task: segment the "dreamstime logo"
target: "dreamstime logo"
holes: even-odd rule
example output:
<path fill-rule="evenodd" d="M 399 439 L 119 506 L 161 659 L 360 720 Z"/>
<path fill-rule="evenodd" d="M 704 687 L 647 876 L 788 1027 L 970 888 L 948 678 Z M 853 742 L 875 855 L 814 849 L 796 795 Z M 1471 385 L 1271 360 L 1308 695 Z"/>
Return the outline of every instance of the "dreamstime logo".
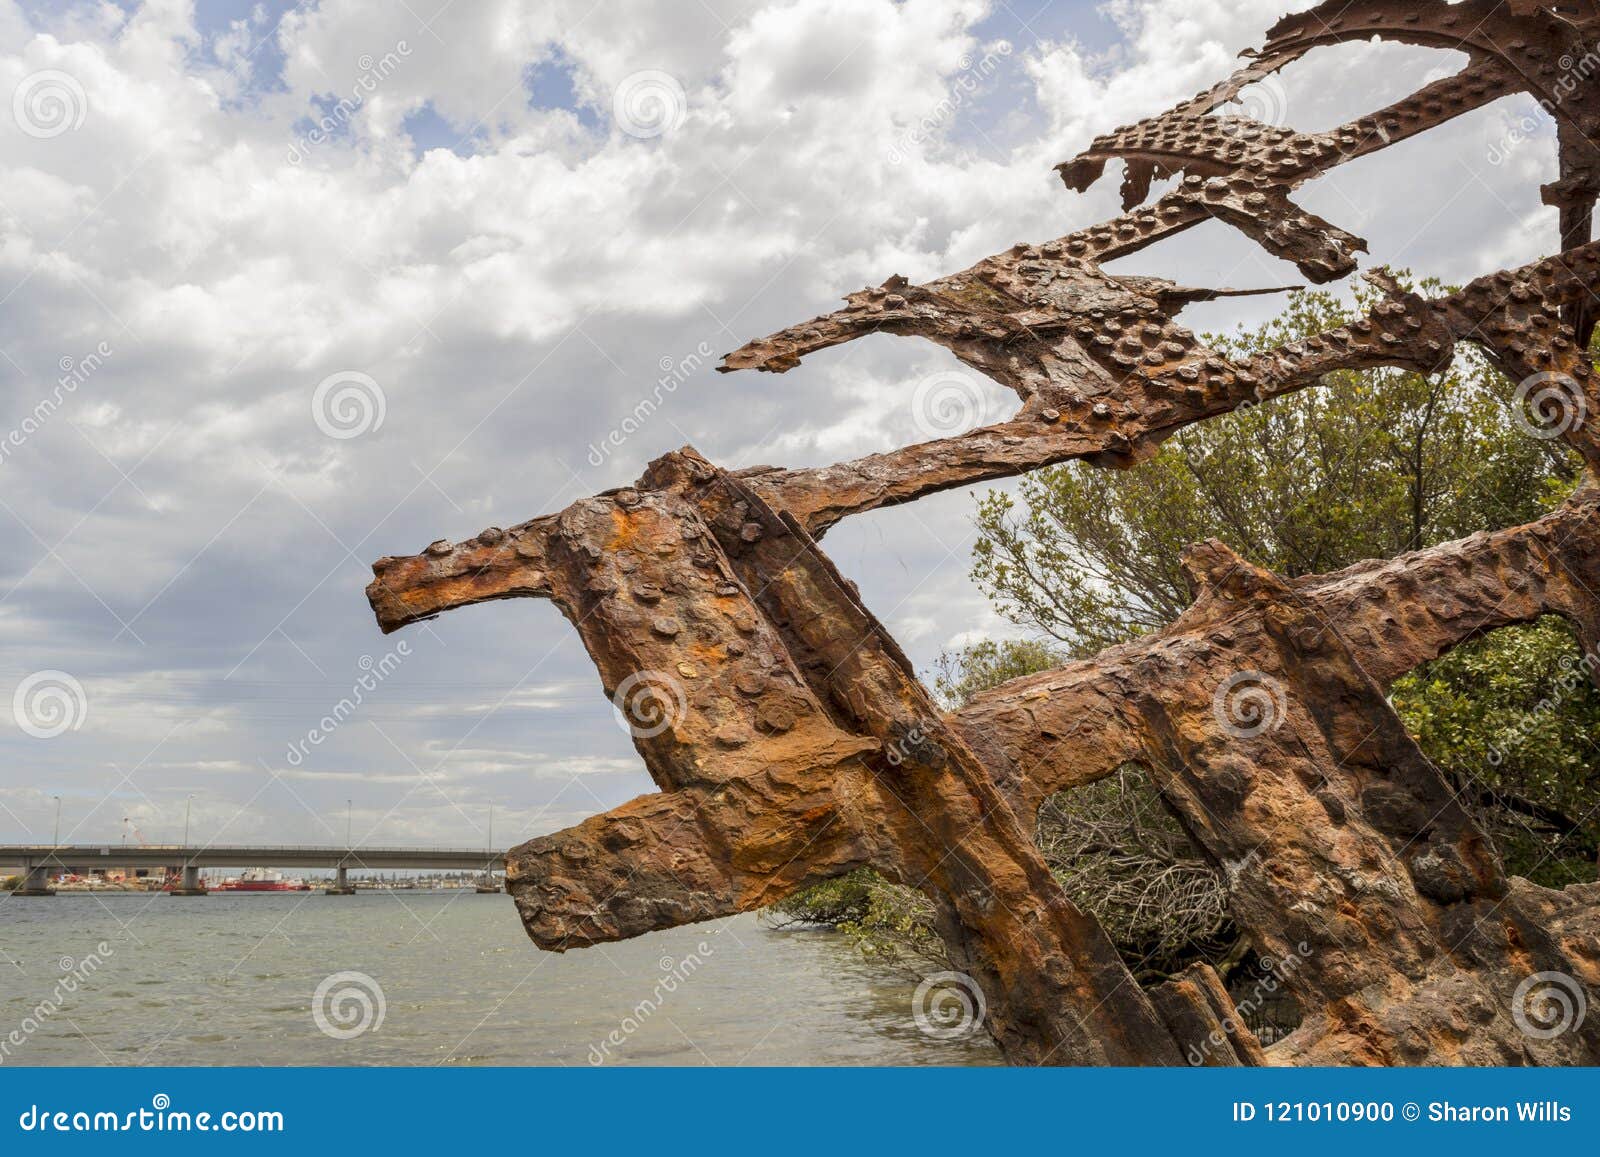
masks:
<path fill-rule="evenodd" d="M 1600 53 L 1590 47 L 1580 56 L 1565 53 L 1555 62 L 1561 73 L 1552 84 L 1541 86 L 1548 95 L 1537 95 L 1537 102 L 1551 118 L 1560 121 L 1559 109 L 1571 95 L 1587 84 L 1600 69 Z M 1528 113 L 1513 119 L 1501 140 L 1490 146 L 1487 157 L 1491 165 L 1499 166 L 1523 143 L 1547 132 L 1547 125 Z"/>
<path fill-rule="evenodd" d="M 898 767 L 909 759 L 926 758 L 931 739 L 919 724 L 908 729 L 893 743 L 886 746 L 884 752 L 887 762 L 892 766 Z"/>
<path fill-rule="evenodd" d="M 948 1040 L 970 1036 L 983 1026 L 987 1010 L 986 998 L 979 984 L 969 975 L 951 970 L 928 975 L 919 985 L 913 997 L 913 1018 L 920 1031 L 933 1039 Z"/>
<path fill-rule="evenodd" d="M 1563 373 L 1546 371 L 1532 375 L 1522 380 L 1516 388 L 1513 405 L 1513 416 L 1517 424 L 1527 433 L 1536 438 L 1548 440 L 1560 437 L 1581 425 L 1585 419 L 1587 403 L 1581 386 L 1571 377 Z"/>
<path fill-rule="evenodd" d="M 663 672 L 648 670 L 631 674 L 620 683 L 613 696 L 619 725 L 639 739 L 653 738 L 674 726 L 686 714 L 688 707 L 686 695 L 681 684 Z"/>
<path fill-rule="evenodd" d="M 31 411 L 14 427 L 0 439 L 0 464 L 9 459 L 15 449 L 19 449 L 53 417 L 71 396 L 101 368 L 112 353 L 112 346 L 102 340 L 89 352 L 78 358 L 67 355 L 60 358 L 57 364 L 61 372 L 52 391 L 36 403 Z"/>
<path fill-rule="evenodd" d="M 1282 960 L 1270 955 L 1259 956 L 1257 980 L 1251 991 L 1244 998 L 1235 998 L 1233 1014 L 1226 1017 L 1200 1042 L 1188 1044 L 1187 1058 L 1191 1066 L 1203 1066 L 1212 1053 L 1227 1044 L 1241 1028 L 1250 1033 L 1250 1021 L 1273 1003 L 1275 996 L 1288 980 L 1314 952 L 1306 941 L 1300 941 L 1289 956 Z M 1263 1045 L 1275 1042 L 1261 1035 L 1265 1028 L 1254 1030 Z"/>
<path fill-rule="evenodd" d="M 630 74 L 619 83 L 613 93 L 613 113 L 616 124 L 628 135 L 641 139 L 649 139 L 672 132 L 682 124 L 687 112 L 687 98 L 681 83 L 670 74 L 657 70 L 642 70 Z"/>
<path fill-rule="evenodd" d="M 313 998 L 312 1016 L 315 1024 L 325 1035 L 337 1040 L 349 1040 L 380 1029 L 386 1013 L 386 999 L 380 984 L 370 975 L 357 971 L 340 971 L 328 976 L 317 986 Z"/>
<path fill-rule="evenodd" d="M 1555 679 L 1552 694 L 1540 700 L 1531 710 L 1523 712 L 1513 724 L 1499 730 L 1496 742 L 1488 747 L 1487 760 L 1491 766 L 1500 767 L 1506 759 L 1506 749 L 1526 741 L 1544 718 L 1557 709 L 1581 687 L 1586 687 L 1593 681 L 1600 666 L 1600 655 L 1592 649 L 1577 656 L 1565 655 L 1558 661 L 1562 671 Z"/>
<path fill-rule="evenodd" d="M 290 164 L 299 165 L 313 148 L 331 139 L 349 124 L 359 110 L 363 108 L 368 97 L 376 92 L 382 82 L 388 79 L 411 54 L 408 42 L 403 39 L 396 42 L 395 48 L 376 60 L 369 54 L 362 54 L 357 61 L 360 74 L 352 85 L 348 96 L 342 97 L 317 119 L 305 135 L 291 141 L 287 157 Z"/>
<path fill-rule="evenodd" d="M 23 732 L 35 738 L 48 739 L 80 729 L 88 713 L 87 696 L 81 683 L 69 673 L 57 670 L 42 670 L 29 675 L 20 682 L 14 691 L 12 707 L 14 720 Z"/>
<path fill-rule="evenodd" d="M 151 1096 L 150 1107 L 123 1111 L 112 1111 L 101 1108 L 76 1110 L 43 1108 L 33 1103 L 18 1116 L 18 1127 L 25 1133 L 39 1132 L 43 1134 L 128 1133 L 186 1134 L 191 1133 L 281 1133 L 286 1130 L 282 1111 L 228 1110 L 216 1114 L 172 1108 L 172 1098 L 162 1091 Z"/>
<path fill-rule="evenodd" d="M 1283 687 L 1276 679 L 1259 671 L 1248 670 L 1234 674 L 1217 687 L 1212 704 L 1213 712 L 1223 731 L 1236 738 L 1252 738 L 1279 727 L 1287 714 Z"/>
<path fill-rule="evenodd" d="M 322 380 L 314 390 L 311 401 L 311 410 L 314 422 L 323 434 L 339 440 L 351 439 L 380 429 L 386 416 L 386 397 L 384 391 L 370 375 L 357 371 L 347 370 L 332 374 Z"/>
<path fill-rule="evenodd" d="M 919 432 L 926 438 L 942 438 L 963 432 L 981 424 L 987 415 L 987 399 L 982 387 L 972 375 L 955 370 L 945 370 L 924 377 L 915 387 L 912 400 L 913 420 Z"/>
<path fill-rule="evenodd" d="M 660 974 L 649 995 L 639 1001 L 599 1043 L 590 1045 L 588 1059 L 591 1066 L 600 1066 L 610 1059 L 613 1050 L 622 1047 L 665 1003 L 667 998 L 688 982 L 714 952 L 710 944 L 702 939 L 693 950 L 679 959 L 668 956 L 661 957 L 658 964 Z"/>
<path fill-rule="evenodd" d="M 664 354 L 657 363 L 662 372 L 650 395 L 640 399 L 633 409 L 622 421 L 597 443 L 590 443 L 587 461 L 594 467 L 602 466 L 615 448 L 620 448 L 662 406 L 667 396 L 671 395 L 715 353 L 707 342 L 701 341 L 689 355 L 676 359 Z"/>
<path fill-rule="evenodd" d="M 888 151 L 887 159 L 891 165 L 900 165 L 912 151 L 933 137 L 964 105 L 979 95 L 985 82 L 998 71 L 1002 59 L 1010 56 L 1013 47 L 1008 41 L 1001 41 L 975 63 L 970 56 L 963 56 L 958 62 L 960 70 L 946 96 L 924 116 L 897 138 Z"/>
<path fill-rule="evenodd" d="M 38 139 L 53 138 L 81 126 L 87 113 L 88 103 L 84 88 L 76 78 L 63 71 L 48 69 L 31 73 L 20 82 L 13 95 L 13 117 L 16 124 L 25 134 Z"/>
<path fill-rule="evenodd" d="M 371 655 L 362 655 L 357 663 L 362 673 L 355 681 L 349 695 L 343 697 L 301 738 L 288 746 L 286 758 L 290 766 L 299 767 L 310 753 L 310 749 L 321 745 L 348 719 L 353 716 L 364 702 L 367 694 L 375 691 L 382 682 L 392 675 L 412 652 L 408 641 L 402 640 L 391 650 L 375 661 Z"/>
<path fill-rule="evenodd" d="M 70 996 L 78 992 L 115 952 L 109 943 L 102 941 L 81 959 L 75 959 L 69 955 L 62 955 L 57 962 L 62 975 L 53 985 L 50 994 L 37 1002 L 24 1015 L 19 1025 L 0 1040 L 0 1064 L 11 1059 L 13 1051 L 20 1048 L 44 1023 L 57 1014 Z"/>
<path fill-rule="evenodd" d="M 1566 973 L 1548 971 L 1531 974 L 1517 986 L 1512 999 L 1512 1015 L 1517 1027 L 1528 1036 L 1543 1040 L 1553 1039 L 1582 1026 L 1587 1010 L 1587 999 L 1581 984 Z"/>
<path fill-rule="evenodd" d="M 1281 128 L 1287 122 L 1288 102 L 1287 94 L 1276 76 L 1268 76 L 1241 89 L 1227 108 L 1231 114 L 1220 118 L 1224 132 L 1237 133 L 1245 131 L 1251 123 Z"/>

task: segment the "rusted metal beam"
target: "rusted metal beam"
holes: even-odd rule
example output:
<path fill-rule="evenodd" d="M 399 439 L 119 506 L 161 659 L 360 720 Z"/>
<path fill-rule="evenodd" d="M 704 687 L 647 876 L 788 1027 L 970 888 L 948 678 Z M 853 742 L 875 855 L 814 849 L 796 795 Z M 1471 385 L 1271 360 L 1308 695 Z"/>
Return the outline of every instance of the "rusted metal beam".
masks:
<path fill-rule="evenodd" d="M 1552 613 L 1568 617 L 1590 650 L 1600 643 L 1600 444 L 1592 417 L 1600 402 L 1586 349 L 1600 277 L 1600 246 L 1587 238 L 1599 173 L 1600 102 L 1563 82 L 1600 30 L 1594 5 L 1337 1 L 1279 22 L 1261 53 L 1230 79 L 1170 112 L 1101 138 L 1060 172 L 1071 188 L 1085 188 L 1113 157 L 1126 161 L 1123 217 L 1038 246 L 1023 245 L 920 287 L 897 278 L 848 298 L 846 309 L 744 346 L 720 368 L 787 371 L 809 353 L 876 331 L 927 337 L 1019 395 L 1019 413 L 1001 424 L 821 469 L 723 471 L 687 448 L 656 460 L 638 482 L 511 528 L 377 562 L 368 597 L 385 632 L 460 606 L 511 597 L 549 598 L 572 620 L 661 791 L 509 852 L 507 880 L 532 939 L 560 951 L 765 906 L 810 883 L 869 866 L 930 896 L 948 952 L 987 994 L 990 1030 L 1013 1062 L 1167 1064 L 1200 1054 L 1205 1063 L 1594 1063 L 1600 1059 L 1600 1017 L 1555 1037 L 1526 1032 L 1513 1007 L 1527 975 L 1558 972 L 1575 985 L 1600 985 L 1600 885 L 1552 891 L 1506 877 L 1491 847 L 1389 707 L 1384 691 L 1398 675 L 1485 631 Z M 1218 543 L 1199 544 L 1185 557 L 1196 600 L 1168 628 L 1061 669 L 1007 684 L 941 716 L 898 647 L 815 542 L 844 516 L 1070 459 L 1131 468 L 1184 426 L 1320 383 L 1333 370 L 1442 368 L 1464 340 L 1521 383 L 1517 396 L 1584 460 L 1586 484 L 1560 510 L 1534 523 L 1323 576 L 1289 580 L 1253 566 Z M 1515 91 L 1535 94 L 1558 119 L 1561 175 L 1544 193 L 1561 211 L 1561 254 L 1427 301 L 1373 270 L 1384 301 L 1350 325 L 1247 358 L 1224 358 L 1174 321 L 1185 303 L 1225 293 L 1106 273 L 1101 265 L 1210 218 L 1225 219 L 1320 282 L 1352 271 L 1363 241 L 1295 208 L 1289 194 L 1309 178 Z M 1231 913 L 1259 951 L 1296 964 L 1285 978 L 1308 1012 L 1304 1027 L 1264 1055 L 1208 969 L 1142 992 L 1099 927 L 1062 894 L 1030 840 L 1040 801 L 1133 762 L 1144 765 L 1167 804 L 1228 879 Z M 1315 135 L 1210 114 L 1314 47 L 1372 36 L 1465 50 L 1468 68 L 1357 122 Z M 1154 178 L 1178 174 L 1182 183 L 1142 210 Z"/>

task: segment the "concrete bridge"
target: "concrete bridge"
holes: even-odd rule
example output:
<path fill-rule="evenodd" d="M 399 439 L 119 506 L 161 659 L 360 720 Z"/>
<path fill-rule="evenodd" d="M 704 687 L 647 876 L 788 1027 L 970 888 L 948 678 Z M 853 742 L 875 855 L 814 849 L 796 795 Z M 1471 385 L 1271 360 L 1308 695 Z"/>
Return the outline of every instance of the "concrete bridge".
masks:
<path fill-rule="evenodd" d="M 54 894 L 47 885 L 51 874 L 69 872 L 85 874 L 110 868 L 182 868 L 182 880 L 173 895 L 203 895 L 205 891 L 199 876 L 200 869 L 211 867 L 276 867 L 327 868 L 335 870 L 335 881 L 327 890 L 334 894 L 351 894 L 354 890 L 348 881 L 348 870 L 420 869 L 473 870 L 488 873 L 505 869 L 504 854 L 481 849 L 408 847 L 338 847 L 295 845 L 158 845 L 78 844 L 74 845 L 0 845 L 0 869 L 19 868 L 25 880 L 17 895 L 37 896 Z"/>

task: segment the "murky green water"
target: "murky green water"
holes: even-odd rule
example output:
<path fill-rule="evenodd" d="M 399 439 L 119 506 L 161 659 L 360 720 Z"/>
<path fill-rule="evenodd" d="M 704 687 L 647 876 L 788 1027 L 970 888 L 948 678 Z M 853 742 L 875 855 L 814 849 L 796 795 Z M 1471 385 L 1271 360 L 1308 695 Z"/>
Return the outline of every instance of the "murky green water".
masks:
<path fill-rule="evenodd" d="M 81 1064 L 590 1065 L 984 1064 L 998 1063 L 985 1036 L 944 1042 L 919 1033 L 911 1015 L 915 979 L 864 961 L 839 937 L 823 932 L 770 929 L 748 916 L 558 955 L 539 951 L 526 939 L 508 896 L 469 893 L 367 892 L 344 898 L 302 893 L 191 897 L 137 894 L 0 897 L 0 1066 Z M 60 993 L 59 1010 L 36 1017 L 37 1006 Z M 366 975 L 332 980 L 318 1002 L 318 986 L 340 971 Z M 82 975 L 75 992 L 63 992 L 65 979 Z"/>

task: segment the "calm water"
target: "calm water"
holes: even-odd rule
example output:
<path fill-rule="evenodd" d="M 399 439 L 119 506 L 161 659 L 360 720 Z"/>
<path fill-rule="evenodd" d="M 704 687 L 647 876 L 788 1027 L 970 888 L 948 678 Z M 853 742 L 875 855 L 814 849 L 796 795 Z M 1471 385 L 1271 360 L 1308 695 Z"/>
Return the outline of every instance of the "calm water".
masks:
<path fill-rule="evenodd" d="M 174 897 L 139 893 L 0 899 L 0 1040 L 106 942 L 102 963 L 0 1065 L 130 1064 L 587 1065 L 595 1062 L 641 1065 L 994 1064 L 999 1058 L 985 1037 L 943 1042 L 920 1034 L 911 1016 L 915 980 L 861 959 L 840 936 L 818 931 L 772 930 L 751 915 L 559 955 L 539 951 L 526 939 L 508 896 L 470 893 L 364 893 L 342 898 L 306 893 Z M 346 1040 L 329 1036 L 315 1022 L 315 992 L 326 977 L 340 971 L 366 973 L 382 996 L 363 977 L 332 981 L 320 1009 L 334 1032 L 351 1032 L 382 1009 L 382 1021 Z"/>

